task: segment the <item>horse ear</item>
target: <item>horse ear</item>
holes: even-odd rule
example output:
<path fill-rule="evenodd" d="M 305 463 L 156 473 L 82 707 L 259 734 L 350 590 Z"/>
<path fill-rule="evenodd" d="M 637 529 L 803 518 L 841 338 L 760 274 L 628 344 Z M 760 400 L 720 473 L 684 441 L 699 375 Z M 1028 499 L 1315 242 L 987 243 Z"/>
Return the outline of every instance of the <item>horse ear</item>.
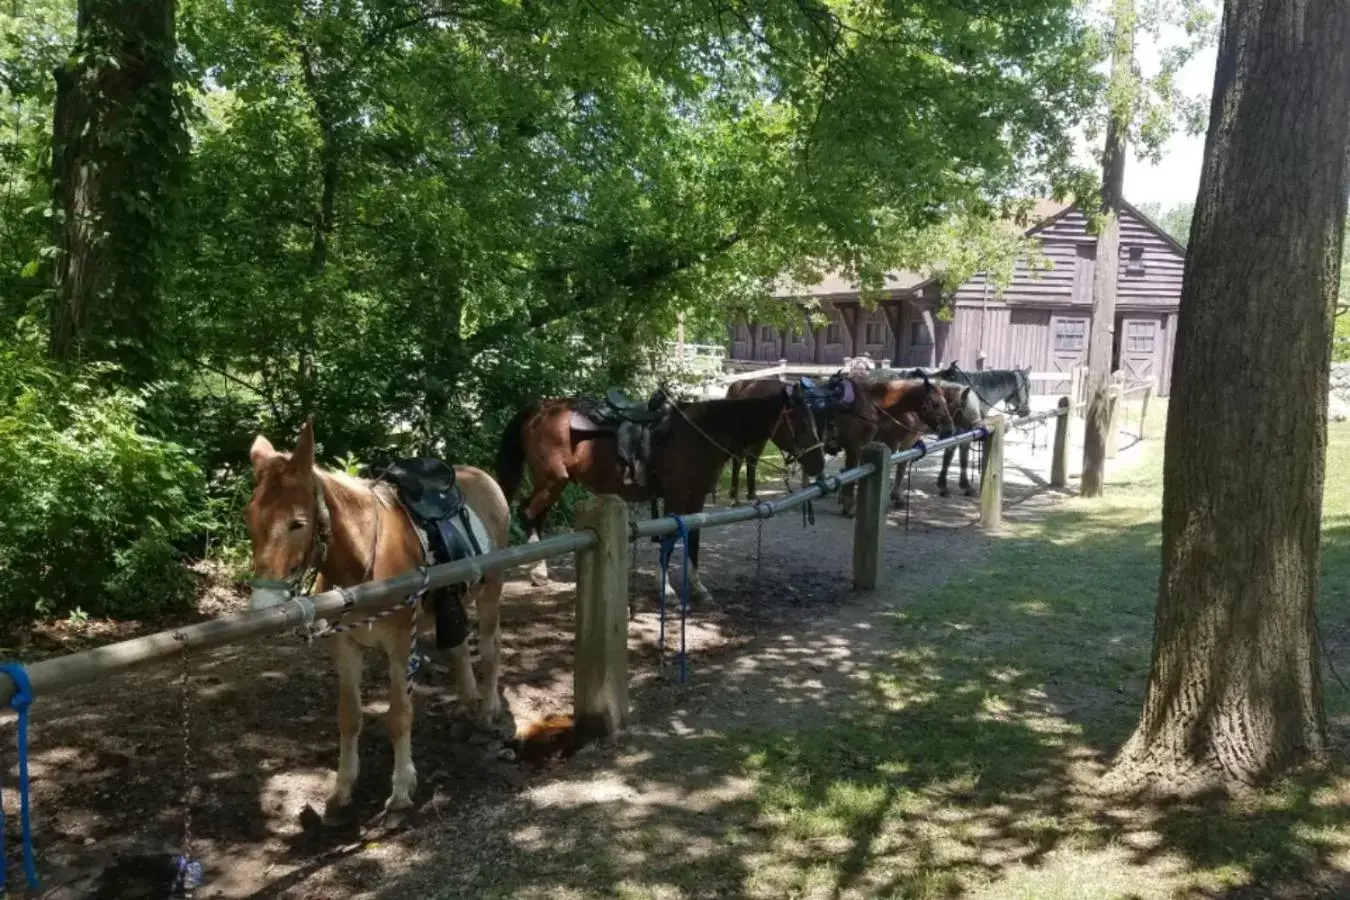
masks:
<path fill-rule="evenodd" d="M 255 438 L 249 452 L 249 457 L 253 467 L 255 474 L 276 454 L 275 448 L 265 436 L 259 434 Z"/>
<path fill-rule="evenodd" d="M 307 471 L 313 468 L 315 461 L 315 453 L 313 419 L 312 415 L 307 417 L 301 428 L 299 437 L 291 456 L 291 466 L 300 471 Z"/>

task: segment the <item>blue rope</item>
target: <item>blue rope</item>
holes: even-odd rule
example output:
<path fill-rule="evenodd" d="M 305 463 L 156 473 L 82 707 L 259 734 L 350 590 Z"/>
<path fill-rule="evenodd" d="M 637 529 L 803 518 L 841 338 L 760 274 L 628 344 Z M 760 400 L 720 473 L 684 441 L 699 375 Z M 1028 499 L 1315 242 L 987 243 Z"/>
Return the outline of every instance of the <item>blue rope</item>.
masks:
<path fill-rule="evenodd" d="M 17 741 L 21 818 L 23 868 L 29 892 L 39 889 L 32 838 L 29 783 L 27 725 L 27 714 L 33 700 L 33 695 L 30 680 L 22 664 L 16 662 L 0 664 L 0 672 L 9 676 L 15 684 L 15 691 L 8 704 L 18 715 Z M 5 823 L 2 803 L 0 803 L 0 895 L 4 894 L 6 887 Z"/>
<path fill-rule="evenodd" d="M 661 571 L 659 605 L 660 624 L 659 629 L 660 659 L 663 664 L 666 643 L 665 636 L 665 601 L 669 561 L 677 543 L 683 543 L 683 563 L 684 575 L 681 594 L 680 647 L 680 683 L 687 682 L 686 628 L 690 589 L 689 580 L 689 536 L 687 526 L 681 516 L 673 514 L 667 516 L 676 522 L 676 532 L 661 539 L 659 559 Z"/>

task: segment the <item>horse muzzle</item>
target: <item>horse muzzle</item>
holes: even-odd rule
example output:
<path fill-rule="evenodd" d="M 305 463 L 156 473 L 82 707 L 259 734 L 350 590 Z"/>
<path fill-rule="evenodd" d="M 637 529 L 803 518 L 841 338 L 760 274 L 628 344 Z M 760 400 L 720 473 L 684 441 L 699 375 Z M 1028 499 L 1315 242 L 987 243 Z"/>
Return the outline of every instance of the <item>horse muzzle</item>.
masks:
<path fill-rule="evenodd" d="M 250 609 L 254 611 L 266 609 L 278 606 L 292 598 L 291 591 L 287 588 L 271 586 L 252 586 L 250 598 Z"/>

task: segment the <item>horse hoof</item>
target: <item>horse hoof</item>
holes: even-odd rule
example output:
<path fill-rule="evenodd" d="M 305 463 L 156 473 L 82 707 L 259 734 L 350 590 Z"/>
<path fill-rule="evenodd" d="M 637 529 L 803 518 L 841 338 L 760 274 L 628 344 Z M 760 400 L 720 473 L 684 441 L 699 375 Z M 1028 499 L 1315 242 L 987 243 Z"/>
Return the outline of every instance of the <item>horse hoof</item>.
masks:
<path fill-rule="evenodd" d="M 841 511 L 841 515 L 845 518 L 853 518 L 853 510 L 850 508 L 846 508 Z"/>
<path fill-rule="evenodd" d="M 733 497 L 730 502 L 730 506 L 733 508 L 738 507 L 742 504 L 740 500 L 741 499 Z"/>
<path fill-rule="evenodd" d="M 965 496 L 970 497 L 976 496 L 976 493 L 972 487 L 966 487 L 963 492 Z"/>
<path fill-rule="evenodd" d="M 550 579 L 548 575 L 543 573 L 533 572 L 530 576 L 530 581 L 533 587 L 546 587 L 550 585 Z"/>
<path fill-rule="evenodd" d="M 902 510 L 906 508 L 906 501 L 902 498 L 892 498 L 891 504 L 893 509 Z"/>
<path fill-rule="evenodd" d="M 343 824 L 348 818 L 347 814 L 351 805 L 351 795 L 349 791 L 345 797 L 336 793 L 329 796 L 325 803 L 324 811 L 321 820 L 322 824 L 328 826 Z"/>
<path fill-rule="evenodd" d="M 939 496 L 944 497 L 950 497 L 950 492 L 947 488 L 943 487 L 938 490 Z"/>
<path fill-rule="evenodd" d="M 492 698 L 491 702 L 485 700 L 479 704 L 477 719 L 479 724 L 490 728 L 493 724 L 501 710 L 500 701 L 496 698 Z"/>
<path fill-rule="evenodd" d="M 410 786 L 407 791 L 397 791 L 391 794 L 384 805 L 384 810 L 386 814 L 404 811 L 412 808 L 414 804 L 411 798 L 412 789 Z"/>

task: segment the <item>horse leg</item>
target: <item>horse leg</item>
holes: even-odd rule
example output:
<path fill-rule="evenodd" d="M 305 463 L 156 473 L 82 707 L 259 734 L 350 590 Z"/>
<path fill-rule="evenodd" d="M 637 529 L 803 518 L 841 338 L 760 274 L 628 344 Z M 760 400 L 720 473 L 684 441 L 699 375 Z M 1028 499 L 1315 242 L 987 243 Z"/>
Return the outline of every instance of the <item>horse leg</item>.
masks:
<path fill-rule="evenodd" d="M 711 594 L 703 584 L 699 574 L 698 561 L 701 530 L 694 530 L 689 534 L 686 551 L 689 555 L 690 590 L 691 600 L 701 603 L 709 603 L 712 599 Z"/>
<path fill-rule="evenodd" d="M 389 705 L 386 722 L 393 751 L 393 768 L 391 793 L 385 804 L 386 811 L 404 810 L 413 807 L 412 797 L 417 780 L 411 753 L 411 736 L 413 720 L 413 701 L 407 679 L 408 660 L 411 650 L 411 632 L 400 629 L 388 640 L 387 651 L 389 671 Z M 415 616 L 409 628 L 416 627 Z"/>
<path fill-rule="evenodd" d="M 906 475 L 909 463 L 907 462 L 901 462 L 896 464 L 894 476 L 891 487 L 891 504 L 893 508 L 902 509 L 906 506 L 906 500 L 903 491 L 904 480 Z"/>
<path fill-rule="evenodd" d="M 730 461 L 731 469 L 730 492 L 729 490 L 730 504 L 733 507 L 739 506 L 739 485 L 741 466 L 741 460 L 737 457 L 733 456 Z M 715 499 L 716 486 L 714 488 L 714 503 Z M 747 466 L 747 478 L 749 475 L 749 469 Z"/>
<path fill-rule="evenodd" d="M 960 448 L 960 486 L 966 496 L 972 496 L 975 494 L 968 475 L 968 468 L 970 444 L 962 444 Z"/>
<path fill-rule="evenodd" d="M 522 520 L 527 533 L 527 543 L 539 542 L 539 532 L 547 512 L 559 499 L 567 482 L 567 476 L 565 471 L 560 474 L 552 472 L 553 480 L 547 480 L 547 475 L 542 475 L 529 502 L 522 512 Z M 537 587 L 547 586 L 549 579 L 546 560 L 539 560 L 530 571 L 531 583 Z"/>
<path fill-rule="evenodd" d="M 942 463 L 937 482 L 939 495 L 943 497 L 950 497 L 950 492 L 948 486 L 948 473 L 954 450 L 954 448 L 949 447 L 944 450 Z M 964 471 L 962 476 L 964 479 Z"/>
<path fill-rule="evenodd" d="M 747 455 L 744 461 L 746 470 L 747 491 L 746 496 L 747 501 L 752 503 L 757 500 L 756 478 L 757 472 L 757 463 L 759 454 L 762 450 L 762 445 L 759 452 L 752 451 L 752 453 Z"/>
<path fill-rule="evenodd" d="M 329 818 L 350 804 L 354 785 L 359 773 L 359 738 L 362 727 L 361 683 L 363 650 L 346 635 L 334 635 L 331 644 L 338 675 L 338 721 L 340 738 L 338 771 L 335 786 L 325 805 L 325 818 Z"/>
<path fill-rule="evenodd" d="M 501 573 L 492 573 L 480 588 L 476 603 L 479 626 L 479 649 L 484 671 L 484 684 L 480 714 L 483 724 L 490 725 L 500 710 L 499 688 L 498 684 L 501 643 L 500 620 L 500 596 L 503 584 Z"/>
<path fill-rule="evenodd" d="M 850 483 L 840 488 L 840 500 L 842 508 L 842 514 L 846 517 L 851 518 L 853 514 L 855 483 Z M 858 447 L 850 445 L 845 448 L 845 471 L 858 466 Z"/>

